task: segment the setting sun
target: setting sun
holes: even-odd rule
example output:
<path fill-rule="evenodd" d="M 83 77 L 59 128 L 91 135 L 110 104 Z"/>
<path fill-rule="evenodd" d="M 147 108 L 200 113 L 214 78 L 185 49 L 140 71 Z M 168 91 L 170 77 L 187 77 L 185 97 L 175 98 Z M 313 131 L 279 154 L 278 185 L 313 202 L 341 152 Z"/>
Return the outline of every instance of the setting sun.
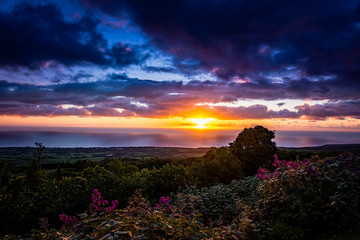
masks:
<path fill-rule="evenodd" d="M 209 127 L 208 124 L 209 123 L 215 120 L 212 118 L 193 118 L 189 119 L 189 120 L 197 125 L 193 126 L 196 128 L 207 128 Z"/>

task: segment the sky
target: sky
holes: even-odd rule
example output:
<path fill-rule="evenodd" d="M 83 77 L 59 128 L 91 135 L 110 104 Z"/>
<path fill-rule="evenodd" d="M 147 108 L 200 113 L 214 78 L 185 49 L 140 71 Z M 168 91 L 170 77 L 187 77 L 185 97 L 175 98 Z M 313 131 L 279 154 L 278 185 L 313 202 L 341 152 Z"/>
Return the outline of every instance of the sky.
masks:
<path fill-rule="evenodd" d="M 149 128 L 210 128 L 231 129 L 262 125 L 273 129 L 342 131 L 360 131 L 360 0 L 250 0 L 118 0 L 10 1 L 4 0 L 0 7 L 0 126 L 34 126 Z"/>

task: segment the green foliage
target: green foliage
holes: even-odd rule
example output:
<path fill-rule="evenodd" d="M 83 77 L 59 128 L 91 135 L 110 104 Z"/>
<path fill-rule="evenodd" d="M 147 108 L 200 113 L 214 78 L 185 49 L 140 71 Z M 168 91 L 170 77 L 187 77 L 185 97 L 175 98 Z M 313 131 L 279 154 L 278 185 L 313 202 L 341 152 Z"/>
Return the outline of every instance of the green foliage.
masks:
<path fill-rule="evenodd" d="M 304 233 L 302 228 L 301 227 L 291 226 L 288 225 L 283 222 L 279 221 L 275 221 L 271 226 L 272 226 L 272 237 L 273 239 L 284 240 L 297 240 L 304 239 Z"/>
<path fill-rule="evenodd" d="M 261 126 L 257 126 L 253 128 L 245 128 L 237 137 L 234 142 L 230 144 L 230 148 L 240 161 L 242 165 L 243 172 L 248 176 L 255 174 L 260 166 L 265 167 L 270 167 L 274 155 L 277 151 L 276 143 L 271 140 L 275 138 L 275 131 L 271 131 Z"/>
<path fill-rule="evenodd" d="M 30 165 L 27 166 L 25 172 L 25 176 L 26 184 L 27 184 L 31 187 L 35 187 L 35 188 L 42 184 L 43 181 L 45 181 L 46 175 L 42 168 L 41 167 L 41 161 L 43 157 L 43 153 L 46 147 L 39 143 L 36 142 L 36 151 Z"/>
<path fill-rule="evenodd" d="M 200 215 L 195 213 L 184 215 L 181 207 L 176 206 L 169 212 L 160 209 L 155 210 L 149 209 L 149 203 L 140 191 L 135 191 L 134 196 L 130 199 L 129 204 L 125 209 L 113 211 L 107 216 L 99 214 L 80 214 L 79 231 L 73 231 L 66 228 L 58 231 L 45 228 L 43 232 L 33 234 L 33 238 L 38 239 L 43 239 L 45 230 L 49 236 L 53 236 L 57 239 L 154 239 L 244 239 L 245 233 L 244 229 L 248 228 L 249 222 L 245 221 L 231 226 L 212 227 L 204 225 L 201 221 Z"/>
<path fill-rule="evenodd" d="M 358 157 L 349 156 L 334 159 L 322 160 L 312 163 L 303 164 L 299 162 L 297 167 L 281 167 L 276 170 L 278 176 L 263 180 L 258 189 L 259 193 L 258 199 L 252 203 L 255 211 L 256 218 L 263 221 L 258 223 L 264 233 L 266 228 L 273 230 L 268 233 L 275 239 L 288 239 L 290 235 L 299 239 L 306 235 L 317 234 L 338 229 L 351 227 L 354 223 L 358 223 L 360 219 L 359 209 L 360 195 L 359 196 L 360 184 L 360 178 L 359 174 L 360 160 Z"/>
<path fill-rule="evenodd" d="M 193 181 L 197 181 L 198 184 L 202 186 L 210 186 L 216 183 L 230 183 L 234 179 L 238 179 L 243 176 L 242 167 L 240 162 L 237 158 L 230 150 L 228 147 L 223 147 L 219 148 L 214 148 L 207 152 L 204 157 L 194 162 L 188 169 L 188 174 Z"/>
<path fill-rule="evenodd" d="M 243 202 L 245 203 L 253 200 L 253 195 L 256 193 L 259 181 L 256 177 L 248 177 L 244 179 L 232 181 L 229 185 L 218 184 L 210 187 L 200 188 L 189 187 L 178 193 L 178 198 L 182 198 L 186 199 L 185 205 L 187 209 L 194 209 L 203 216 L 204 222 L 211 223 L 218 225 L 223 223 L 228 224 L 235 219 L 240 210 L 239 209 L 239 202 Z"/>
<path fill-rule="evenodd" d="M 14 169 L 14 165 L 11 164 L 11 163 L 4 161 L 0 161 L 0 187 L 4 187 L 8 186 L 15 180 Z"/>
<path fill-rule="evenodd" d="M 302 239 L 347 228 L 354 229 L 359 228 L 360 214 L 360 157 L 346 153 L 339 157 L 322 159 L 314 154 L 310 162 L 306 161 L 289 162 L 276 160 L 276 170 L 244 178 L 242 172 L 244 165 L 234 153 L 232 147 L 213 148 L 203 158 L 161 164 L 156 167 L 139 169 L 134 165 L 118 160 L 109 160 L 98 164 L 83 162 L 78 166 L 81 172 L 64 175 L 62 169 L 59 178 L 41 177 L 36 185 L 25 184 L 28 179 L 14 174 L 15 169 L 5 163 L 0 163 L 0 233 L 29 233 L 32 228 L 43 228 L 40 232 L 34 230 L 33 239 L 98 239 L 117 235 L 121 239 Z M 95 187 L 109 199 L 119 200 L 119 210 L 110 213 L 102 214 L 87 211 L 91 202 L 90 195 Z M 52 229 L 61 227 L 58 216 L 61 212 L 72 216 L 79 215 L 80 232 Z M 40 163 L 42 152 L 40 147 L 32 167 L 27 169 L 37 170 L 32 174 L 43 174 Z M 167 195 L 171 195 L 167 208 L 153 207 L 154 200 Z"/>
<path fill-rule="evenodd" d="M 114 159 L 108 163 L 106 167 L 112 172 L 117 175 L 121 176 L 124 175 L 133 174 L 137 172 L 138 171 L 138 167 L 135 166 L 124 162 L 118 159 Z"/>
<path fill-rule="evenodd" d="M 179 187 L 184 187 L 184 179 L 186 179 L 185 168 L 181 165 L 166 164 L 162 167 L 158 169 L 154 168 L 150 170 L 144 169 L 140 171 L 140 177 L 144 179 L 141 188 L 149 199 L 157 199 L 162 195 L 177 191 Z"/>

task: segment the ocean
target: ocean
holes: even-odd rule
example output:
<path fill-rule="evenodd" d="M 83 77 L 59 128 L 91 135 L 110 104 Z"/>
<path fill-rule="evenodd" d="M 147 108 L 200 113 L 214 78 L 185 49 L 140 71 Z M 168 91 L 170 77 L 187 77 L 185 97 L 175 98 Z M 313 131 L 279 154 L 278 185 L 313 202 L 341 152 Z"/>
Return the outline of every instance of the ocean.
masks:
<path fill-rule="evenodd" d="M 110 128 L 64 128 L 44 127 L 38 128 L 24 127 L 20 128 L 16 127 L 0 127 L 0 147 L 18 147 L 35 146 L 35 142 L 39 142 L 48 147 L 118 147 L 141 146 L 172 147 L 213 147 L 226 146 L 235 139 L 241 130 L 209 130 L 201 129 L 197 130 L 183 129 L 124 129 L 118 128 L 114 129 Z M 283 131 L 277 130 L 275 141 L 278 147 L 295 147 L 318 146 L 328 144 L 360 144 L 360 132 L 334 132 L 312 131 Z"/>

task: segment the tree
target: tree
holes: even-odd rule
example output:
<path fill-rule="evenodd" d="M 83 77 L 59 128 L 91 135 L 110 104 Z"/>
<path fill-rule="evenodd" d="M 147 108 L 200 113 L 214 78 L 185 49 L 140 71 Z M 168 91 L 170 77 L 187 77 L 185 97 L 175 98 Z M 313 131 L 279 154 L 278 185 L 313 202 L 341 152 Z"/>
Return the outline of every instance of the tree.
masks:
<path fill-rule="evenodd" d="M 26 182 L 29 186 L 38 187 L 41 183 L 46 177 L 45 173 L 41 167 L 41 162 L 43 157 L 43 153 L 45 149 L 45 145 L 44 147 L 41 143 L 35 142 L 36 147 L 36 151 L 33 158 L 31 163 L 27 166 L 26 167 L 25 174 L 25 178 Z"/>
<path fill-rule="evenodd" d="M 230 142 L 230 147 L 232 151 L 239 160 L 240 161 L 245 175 L 254 175 L 257 171 L 260 166 L 263 167 L 271 168 L 271 164 L 273 160 L 274 155 L 277 151 L 276 143 L 271 140 L 275 138 L 275 131 L 271 131 L 266 128 L 262 126 L 256 126 L 253 128 L 246 128 L 241 132 L 239 134 L 232 144 Z"/>
<path fill-rule="evenodd" d="M 232 180 L 242 178 L 243 174 L 240 162 L 235 155 L 231 152 L 230 148 L 226 147 L 222 147 L 218 148 L 213 148 L 206 153 L 203 157 L 193 162 L 193 163 L 187 170 L 191 180 L 196 180 L 202 186 L 208 187 L 217 183 L 224 183 L 229 184 Z"/>

